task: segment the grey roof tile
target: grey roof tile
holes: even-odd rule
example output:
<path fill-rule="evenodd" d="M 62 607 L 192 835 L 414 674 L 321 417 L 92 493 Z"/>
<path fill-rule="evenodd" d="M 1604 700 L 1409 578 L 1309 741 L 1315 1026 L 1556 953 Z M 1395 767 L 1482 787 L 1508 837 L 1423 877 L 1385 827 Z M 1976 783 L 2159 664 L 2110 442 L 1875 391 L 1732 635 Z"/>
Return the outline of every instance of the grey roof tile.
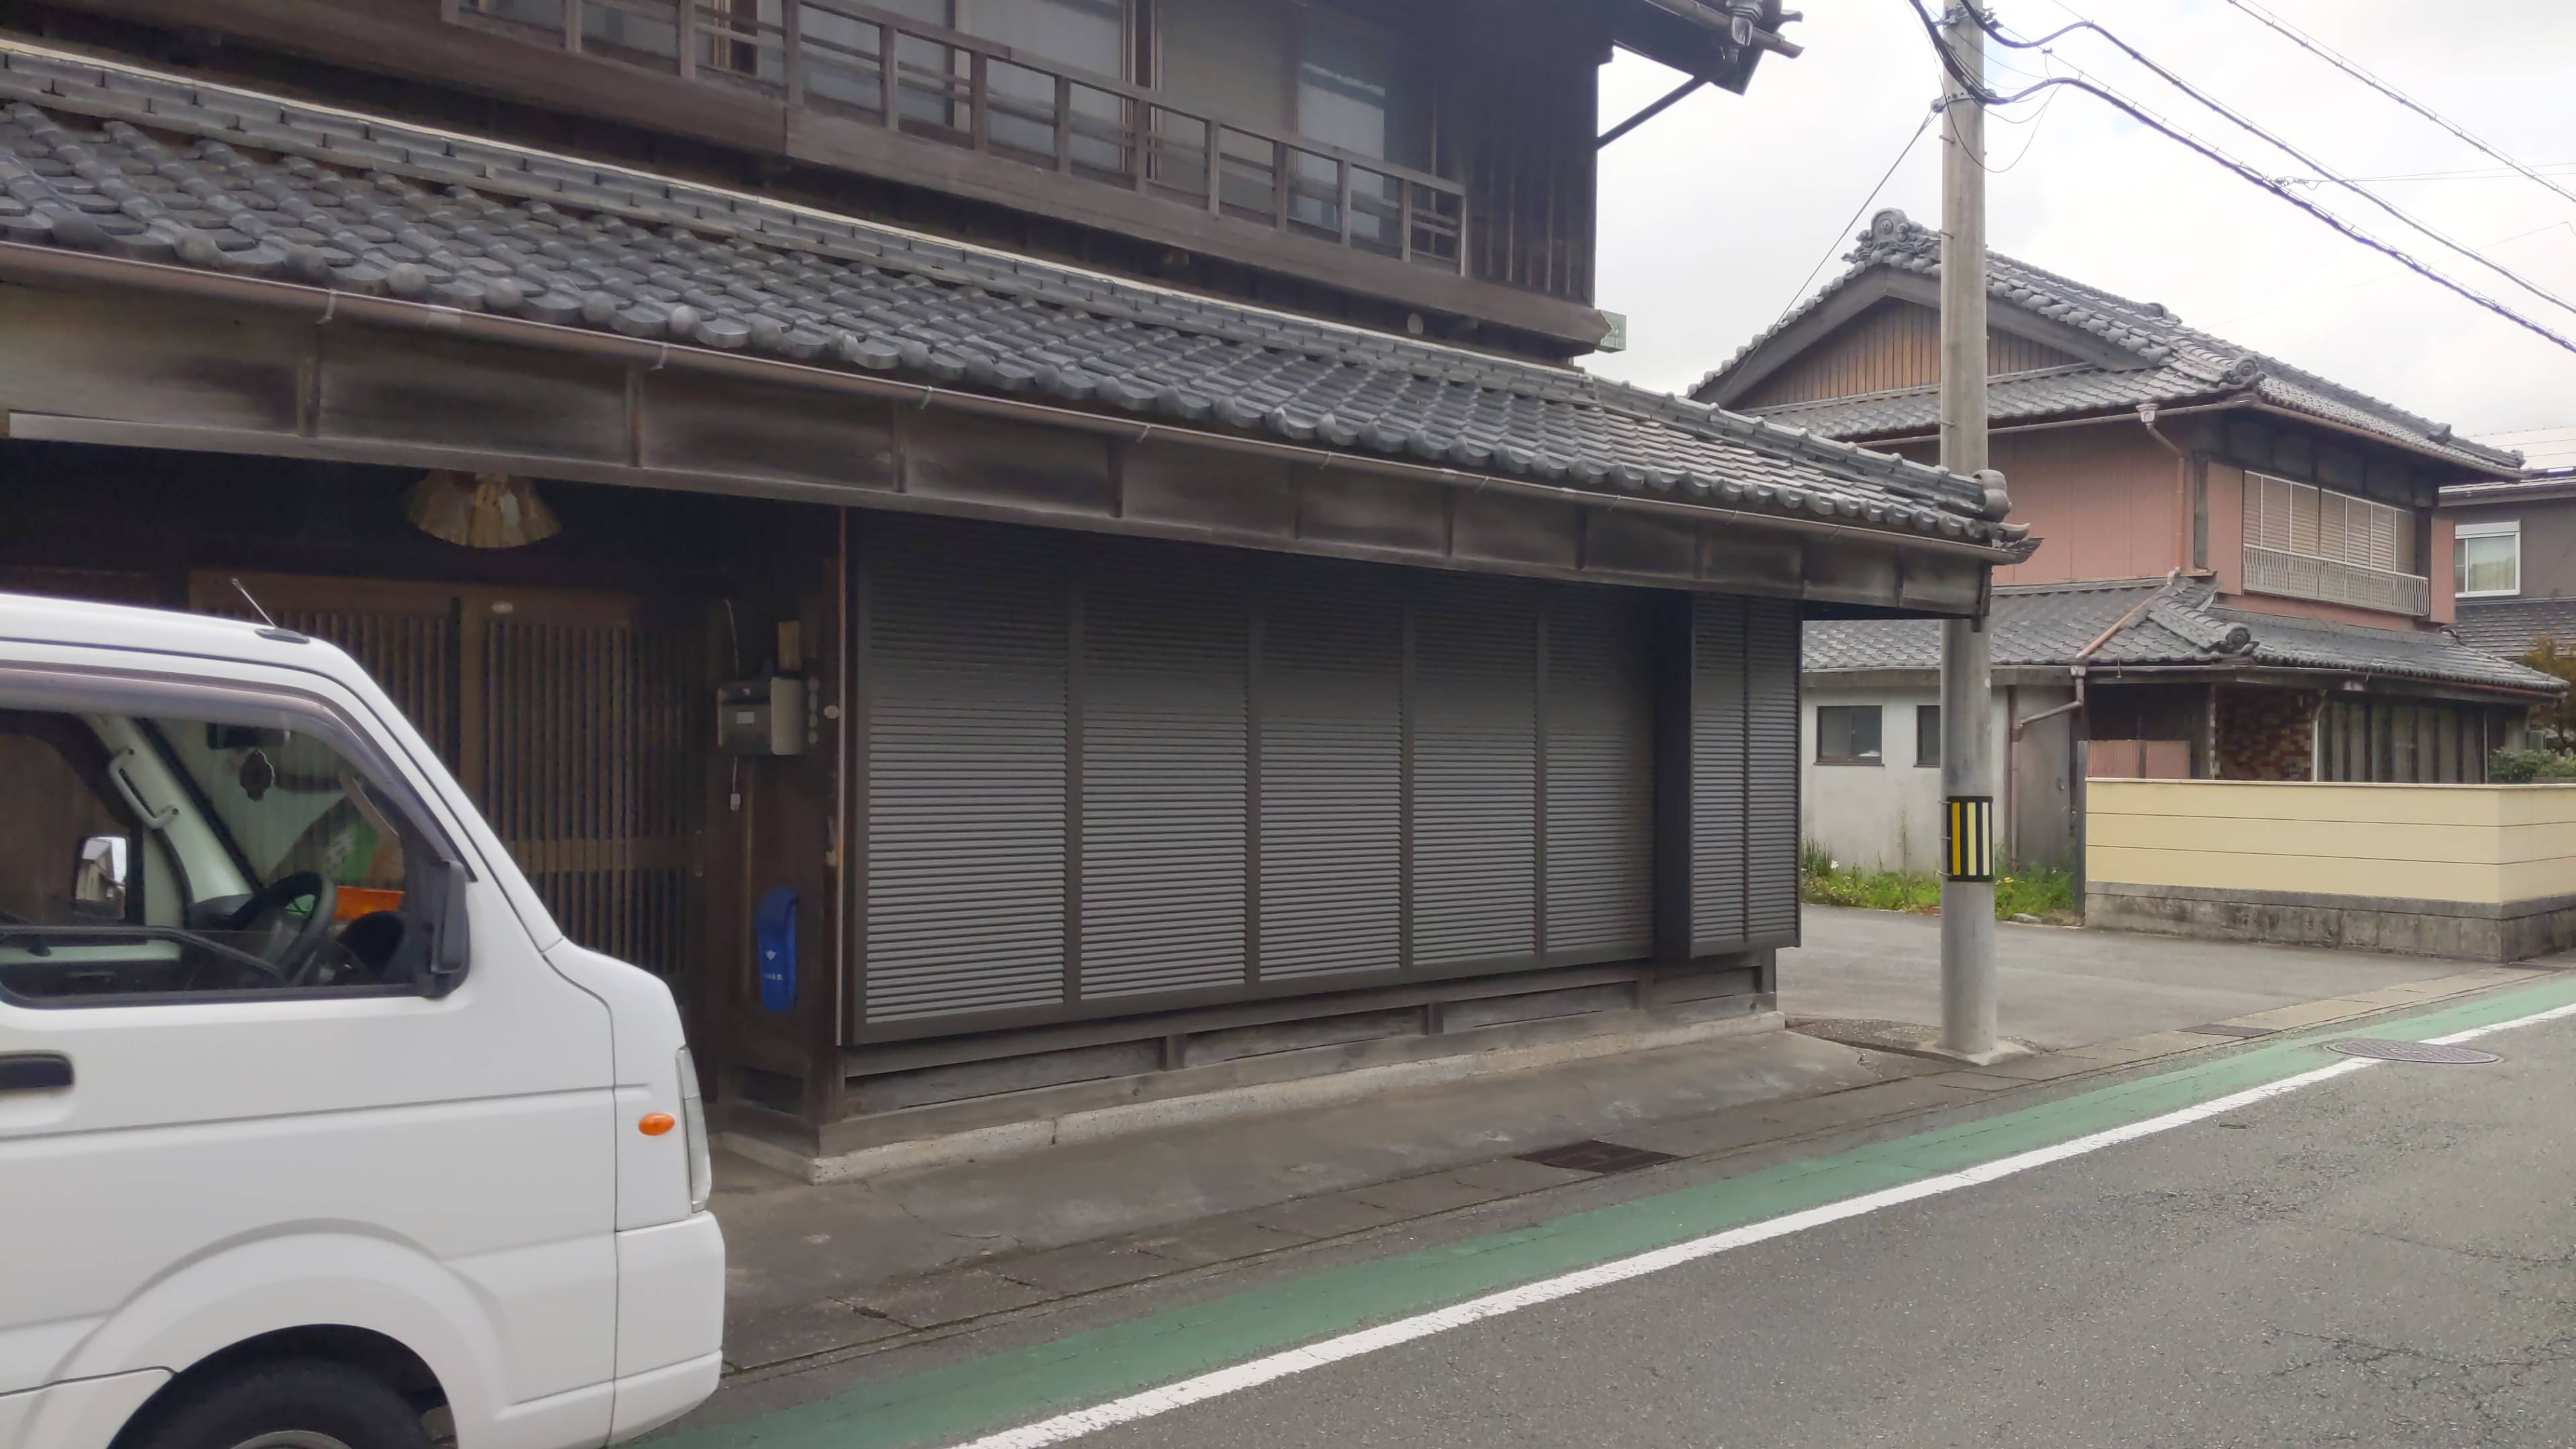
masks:
<path fill-rule="evenodd" d="M 5 236 L 621 332 L 1022 392 L 1500 474 L 1852 522 L 1864 527 L 2017 546 L 2022 530 L 1987 519 L 1974 481 L 1753 418 L 1555 368 L 1268 312 L 647 175 L 213 87 L 142 86 L 121 66 L 65 66 L 97 87 L 77 101 L 12 102 L 0 116 L 0 184 L 23 211 L 0 220 Z M 81 165 L 151 171 L 180 184 L 116 199 L 78 173 Z M 148 116 L 153 95 L 174 103 L 169 115 Z M 153 129 L 99 116 L 130 111 Z M 2 47 L 14 72 L 26 54 Z"/>
<path fill-rule="evenodd" d="M 1999 377 L 1990 383 L 1990 417 L 2013 419 L 2244 395 L 2439 454 L 2467 467 L 2485 470 L 2519 470 L 2522 455 L 2455 437 L 2450 428 L 2281 361 L 2184 325 L 2171 309 L 2118 296 L 2000 254 L 1988 253 L 1988 293 L 1994 301 L 2034 312 L 2098 336 L 2135 360 L 2119 368 L 2087 363 Z M 1895 210 L 1878 212 L 1847 259 L 1850 269 L 1756 337 L 1693 389 L 1703 395 L 1772 338 L 1863 277 L 1882 268 L 1938 277 L 1938 234 Z M 1937 388 L 1919 388 L 1761 408 L 1761 414 L 1835 436 L 1867 437 L 1930 428 L 1937 420 Z"/>
<path fill-rule="evenodd" d="M 2459 599 L 2454 630 L 2473 646 L 2509 659 L 2517 659 L 2530 652 L 2536 641 L 2545 637 L 2576 653 L 2576 598 L 2515 598 L 2484 600 Z"/>
<path fill-rule="evenodd" d="M 1996 667 L 2066 666 L 2081 663 L 2327 670 L 2528 692 L 2556 692 L 2559 682 L 2483 647 L 2471 633 L 2466 602 L 2458 637 L 2449 632 L 2370 628 L 2291 618 L 2224 606 L 2206 581 L 2149 579 L 1997 587 L 1991 616 L 1992 660 Z M 1874 670 L 1938 670 L 1941 653 L 1941 625 L 1929 620 L 1814 621 L 1805 628 L 1804 669 L 1812 674 Z M 2562 617 L 2576 625 L 2576 601 L 2569 601 Z"/>

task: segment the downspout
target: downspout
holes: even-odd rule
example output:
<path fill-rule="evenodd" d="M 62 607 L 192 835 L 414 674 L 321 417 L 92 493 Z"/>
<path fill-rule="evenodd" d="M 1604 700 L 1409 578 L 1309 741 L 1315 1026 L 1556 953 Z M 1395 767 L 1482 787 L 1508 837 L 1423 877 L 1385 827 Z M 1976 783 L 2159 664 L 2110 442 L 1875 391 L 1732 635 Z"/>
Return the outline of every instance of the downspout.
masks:
<path fill-rule="evenodd" d="M 2016 748 L 2031 725 L 2059 715 L 2083 712 L 2087 707 L 2087 661 L 2102 646 L 2142 615 L 2163 592 L 2177 582 L 2180 566 L 2168 572 L 2162 589 L 2147 596 L 2078 651 L 2069 668 L 2075 694 L 2071 702 L 2013 721 L 2009 733 L 2009 741 Z M 2082 752 L 2072 730 L 2069 739 L 2068 771 L 2073 783 L 2070 793 L 2070 809 L 2074 810 L 2077 826 L 2075 852 L 2079 876 L 2085 848 L 2082 803 L 2082 777 L 2077 768 Z M 2089 720 L 2081 729 L 2082 737 L 2089 742 Z M 2007 749 L 2007 767 L 2009 771 L 2012 749 Z"/>
<path fill-rule="evenodd" d="M 2176 457 L 2175 530 L 2175 558 L 2178 569 L 2194 565 L 2191 542 L 2190 454 L 2158 430 L 2155 423 L 2159 410 L 2154 402 L 2138 404 L 2137 415 L 2148 435 Z"/>
<path fill-rule="evenodd" d="M 2020 741 L 2030 725 L 2063 714 L 2074 712 L 2085 707 L 2086 661 L 2100 648 L 2144 613 L 2162 593 L 2162 589 L 2142 600 L 2078 651 L 2070 665 L 2075 693 L 2073 701 L 2014 721 L 2010 733 L 2011 740 Z M 2176 581 L 2180 571 L 2179 567 L 2168 572 L 2163 587 L 2170 588 Z"/>

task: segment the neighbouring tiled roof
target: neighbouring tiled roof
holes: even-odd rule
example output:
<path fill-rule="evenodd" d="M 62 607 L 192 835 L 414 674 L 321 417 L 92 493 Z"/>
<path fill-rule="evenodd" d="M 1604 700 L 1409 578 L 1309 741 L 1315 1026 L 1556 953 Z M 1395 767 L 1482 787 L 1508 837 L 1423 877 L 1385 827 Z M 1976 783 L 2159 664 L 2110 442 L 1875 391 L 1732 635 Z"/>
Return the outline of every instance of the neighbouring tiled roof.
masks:
<path fill-rule="evenodd" d="M 2027 311 L 2098 336 L 2134 361 L 2123 368 L 2087 363 L 1999 377 L 1990 384 L 1989 417 L 2001 420 L 2229 398 L 2265 403 L 2354 428 L 2482 470 L 2518 470 L 2522 455 L 2453 436 L 2450 428 L 2263 354 L 2187 326 L 2161 304 L 2135 302 L 2000 254 L 1988 253 L 1988 293 L 1995 304 Z M 1693 390 L 1697 397 L 1738 368 L 1761 346 L 1839 293 L 1880 268 L 1937 277 L 1938 234 L 1894 210 L 1878 212 L 1847 259 L 1852 268 L 1741 349 Z M 1783 404 L 1757 409 L 1762 415 L 1830 436 L 1863 437 L 1931 429 L 1938 421 L 1937 387 L 1924 387 L 1862 396 Z"/>
<path fill-rule="evenodd" d="M 2576 653 L 2576 598 L 2511 598 L 2486 600 L 2464 599 L 2457 601 L 2456 632 L 2474 646 L 2509 659 L 2518 659 L 2529 652 L 2536 640 L 2546 636 L 2561 646 L 2562 653 Z"/>
<path fill-rule="evenodd" d="M 1992 663 L 1997 667 L 2062 667 L 2078 663 L 2329 670 L 2530 692 L 2556 692 L 2560 682 L 2445 632 L 2370 628 L 2283 617 L 2222 606 L 2207 581 L 2150 579 L 1996 587 L 1991 617 Z M 1941 625 L 1929 620 L 1812 621 L 1805 628 L 1804 669 L 1812 674 L 1875 670 L 1938 670 L 1941 656 Z M 2085 649 L 2117 626 L 2089 655 Z"/>
<path fill-rule="evenodd" d="M 1576 487 L 1839 521 L 1864 528 L 2013 545 L 2023 530 L 1982 517 L 1983 493 L 1974 481 L 1804 431 L 1550 367 L 1227 303 L 713 188 L 15 45 L 0 46 L 0 239 L 446 306 L 1084 406 Z"/>
<path fill-rule="evenodd" d="M 2443 486 L 2439 500 L 2446 505 L 2495 504 L 2521 501 L 2563 499 L 2576 491 L 2576 465 L 2527 470 L 2518 478 Z"/>

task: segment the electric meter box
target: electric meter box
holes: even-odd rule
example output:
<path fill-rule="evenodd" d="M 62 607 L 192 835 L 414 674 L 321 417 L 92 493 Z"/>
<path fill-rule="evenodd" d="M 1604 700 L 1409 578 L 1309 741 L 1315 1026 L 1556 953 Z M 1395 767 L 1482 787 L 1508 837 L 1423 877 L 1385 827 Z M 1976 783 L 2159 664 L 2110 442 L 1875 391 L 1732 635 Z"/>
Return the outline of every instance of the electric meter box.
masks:
<path fill-rule="evenodd" d="M 720 749 L 730 755 L 781 756 L 802 754 L 806 737 L 805 680 L 785 676 L 723 684 L 718 687 L 717 717 Z"/>

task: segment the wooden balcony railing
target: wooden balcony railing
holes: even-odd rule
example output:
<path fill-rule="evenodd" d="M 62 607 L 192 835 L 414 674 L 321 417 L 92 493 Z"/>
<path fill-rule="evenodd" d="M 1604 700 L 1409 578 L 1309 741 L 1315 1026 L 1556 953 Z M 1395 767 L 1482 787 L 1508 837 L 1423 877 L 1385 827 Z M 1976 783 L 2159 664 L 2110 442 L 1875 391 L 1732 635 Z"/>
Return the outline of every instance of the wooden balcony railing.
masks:
<path fill-rule="evenodd" d="M 2251 592 L 2339 603 L 2417 617 L 2428 615 L 2431 606 L 2428 577 L 2249 544 L 2244 547 L 2244 587 Z"/>
<path fill-rule="evenodd" d="M 1460 184 L 1417 170 L 1167 102 L 1148 89 L 1017 53 L 1007 47 L 850 0 L 440 0 L 447 21 L 702 84 L 746 90 L 784 103 L 1202 210 L 1206 213 L 1461 275 L 1467 272 L 1468 195 Z"/>

